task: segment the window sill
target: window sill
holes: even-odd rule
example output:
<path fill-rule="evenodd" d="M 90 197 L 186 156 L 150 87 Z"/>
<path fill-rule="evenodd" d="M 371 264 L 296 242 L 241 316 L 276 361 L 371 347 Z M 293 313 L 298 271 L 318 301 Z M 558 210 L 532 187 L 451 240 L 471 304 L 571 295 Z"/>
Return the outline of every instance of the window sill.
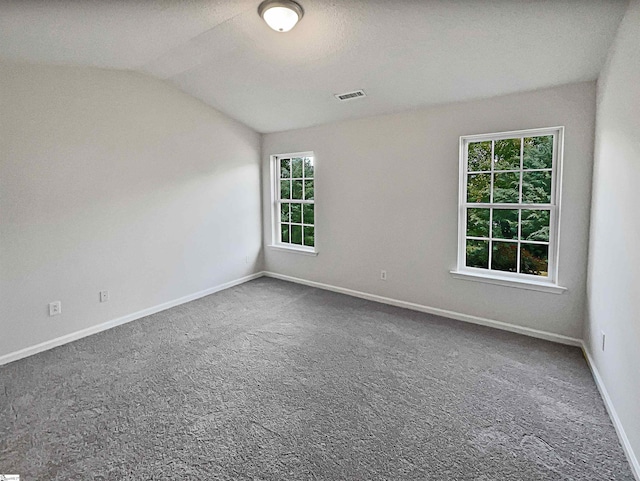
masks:
<path fill-rule="evenodd" d="M 459 271 L 449 271 L 454 278 L 464 280 L 481 282 L 509 287 L 524 289 L 557 294 L 563 294 L 568 288 L 547 282 L 513 278 L 491 274 L 483 274 Z"/>
<path fill-rule="evenodd" d="M 310 256 L 317 256 L 318 254 L 317 250 L 307 248 L 299 247 L 292 247 L 280 245 L 268 245 L 268 247 L 273 250 L 298 254 Z"/>

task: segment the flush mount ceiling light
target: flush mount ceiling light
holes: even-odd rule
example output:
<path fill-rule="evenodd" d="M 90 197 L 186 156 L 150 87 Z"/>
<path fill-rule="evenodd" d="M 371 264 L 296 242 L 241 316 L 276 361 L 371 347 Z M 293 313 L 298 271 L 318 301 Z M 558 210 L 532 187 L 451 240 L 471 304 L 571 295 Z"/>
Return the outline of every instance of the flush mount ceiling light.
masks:
<path fill-rule="evenodd" d="M 291 30 L 303 16 L 303 8 L 297 3 L 290 0 L 277 1 L 271 0 L 266 0 L 258 6 L 258 13 L 271 28 L 279 32 L 287 32 Z"/>

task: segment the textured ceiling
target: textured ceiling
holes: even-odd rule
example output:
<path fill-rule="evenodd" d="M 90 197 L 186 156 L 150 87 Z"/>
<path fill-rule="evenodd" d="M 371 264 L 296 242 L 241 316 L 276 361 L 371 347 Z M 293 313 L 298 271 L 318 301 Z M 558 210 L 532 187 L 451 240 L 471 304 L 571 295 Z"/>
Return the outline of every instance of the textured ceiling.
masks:
<path fill-rule="evenodd" d="M 137 70 L 168 80 L 181 89 L 260 132 L 272 132 L 443 103 L 504 94 L 596 78 L 628 1 L 624 0 L 422 0 L 299 0 L 306 12 L 303 20 L 287 34 L 272 32 L 257 15 L 258 0 L 163 0 L 150 1 L 65 0 L 7 0 L 0 2 L 0 59 L 45 63 L 82 65 Z M 341 103 L 332 94 L 364 88 L 367 98 Z"/>

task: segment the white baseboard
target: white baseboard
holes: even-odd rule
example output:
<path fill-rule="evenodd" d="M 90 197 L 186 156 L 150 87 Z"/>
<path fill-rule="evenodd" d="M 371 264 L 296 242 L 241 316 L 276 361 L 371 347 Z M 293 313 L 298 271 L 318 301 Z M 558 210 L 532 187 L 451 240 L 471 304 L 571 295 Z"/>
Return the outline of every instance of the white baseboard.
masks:
<path fill-rule="evenodd" d="M 115 319 L 7 354 L 0 357 L 0 366 L 82 338 L 153 314 L 206 296 L 225 289 L 265 276 L 306 285 L 386 304 L 486 326 L 569 345 L 582 346 L 582 341 L 574 338 L 475 316 L 422 305 L 321 283 L 265 271 L 262 271 L 198 292 Z"/>
<path fill-rule="evenodd" d="M 201 291 L 149 308 L 115 319 L 84 329 L 7 354 L 0 357 L 0 365 L 6 364 L 59 346 L 91 335 L 171 308 L 206 296 L 252 280 L 263 276 L 264 272 L 259 272 Z"/>
<path fill-rule="evenodd" d="M 631 468 L 631 470 L 637 481 L 640 481 L 640 464 L 627 436 L 623 426 L 618 416 L 615 408 L 597 368 L 589 351 L 585 343 L 583 343 L 582 348 L 585 358 L 590 369 L 596 385 L 599 391 L 617 434 Z"/>
<path fill-rule="evenodd" d="M 582 340 L 562 335 L 494 320 L 414 303 L 385 297 L 363 292 L 293 277 L 266 271 L 264 271 L 265 276 L 301 284 L 348 295 L 372 301 L 431 314 L 462 321 L 485 326 L 564 344 L 578 347 L 582 346 Z"/>

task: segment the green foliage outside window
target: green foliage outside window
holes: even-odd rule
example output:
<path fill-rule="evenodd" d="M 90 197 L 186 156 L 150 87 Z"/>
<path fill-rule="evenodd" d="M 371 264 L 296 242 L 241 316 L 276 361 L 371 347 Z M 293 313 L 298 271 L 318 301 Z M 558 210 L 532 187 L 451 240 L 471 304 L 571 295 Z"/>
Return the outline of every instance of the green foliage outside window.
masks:
<path fill-rule="evenodd" d="M 521 244 L 521 273 L 546 276 L 548 269 L 548 245 L 530 244 Z"/>
<path fill-rule="evenodd" d="M 516 272 L 518 253 L 520 249 L 520 273 L 548 276 L 549 239 L 551 218 L 549 209 L 531 209 L 507 208 L 507 204 L 550 204 L 552 188 L 553 135 L 468 143 L 467 157 L 467 202 L 487 204 L 491 206 L 466 208 L 466 236 L 478 239 L 466 239 L 466 266 L 488 269 L 490 261 L 492 270 Z M 546 244 L 532 244 L 525 241 L 543 242 Z M 500 208 L 495 204 L 503 204 Z M 502 170 L 509 172 L 496 172 Z"/>
<path fill-rule="evenodd" d="M 467 236 L 478 237 L 489 237 L 490 209 L 483 209 L 467 208 Z"/>
<path fill-rule="evenodd" d="M 517 243 L 505 242 L 498 242 L 494 241 L 492 244 L 492 259 L 491 268 L 494 270 L 515 272 L 517 268 Z"/>
<path fill-rule="evenodd" d="M 467 240 L 466 245 L 466 252 L 467 266 L 487 269 L 489 256 L 488 254 L 489 242 L 482 240 Z"/>
<path fill-rule="evenodd" d="M 290 159 L 281 159 L 280 164 L 280 178 L 287 179 L 291 177 L 290 167 L 290 163 L 291 163 Z"/>
<path fill-rule="evenodd" d="M 514 170 L 520 168 L 520 159 L 521 141 L 518 137 L 517 139 L 507 139 L 495 141 L 494 150 L 494 161 L 495 163 L 494 170 Z"/>
<path fill-rule="evenodd" d="M 516 239 L 518 235 L 518 210 L 508 209 L 493 209 L 492 233 L 494 238 L 507 239 Z"/>
<path fill-rule="evenodd" d="M 551 171 L 535 171 L 533 172 L 523 172 L 523 177 L 522 202 L 525 203 L 535 204 L 540 203 L 550 203 L 551 199 Z"/>
<path fill-rule="evenodd" d="M 521 231 L 521 238 L 525 240 L 549 242 L 550 227 L 550 210 L 522 210 Z"/>
<path fill-rule="evenodd" d="M 492 142 L 490 141 L 469 143 L 468 150 L 468 172 L 481 171 L 491 171 L 491 156 Z"/>
<path fill-rule="evenodd" d="M 520 174 L 516 172 L 506 172 L 502 173 L 494 173 L 493 198 L 493 203 L 518 203 L 519 199 L 519 192 Z"/>
<path fill-rule="evenodd" d="M 525 170 L 534 169 L 552 169 L 553 147 L 553 136 L 541 136 L 537 137 L 523 138 L 523 166 Z"/>
<path fill-rule="evenodd" d="M 314 203 L 314 170 L 313 157 L 293 157 L 291 158 L 281 158 L 279 164 L 279 171 L 280 185 L 279 198 L 284 201 L 280 203 L 280 242 L 289 244 L 312 247 L 315 245 L 315 232 L 314 228 L 315 220 Z"/>
<path fill-rule="evenodd" d="M 490 201 L 491 181 L 491 174 L 472 174 L 468 176 L 467 201 L 475 203 L 486 203 Z"/>
<path fill-rule="evenodd" d="M 291 162 L 291 174 L 292 178 L 302 178 L 303 176 L 303 160 L 300 158 L 294 158 Z"/>

